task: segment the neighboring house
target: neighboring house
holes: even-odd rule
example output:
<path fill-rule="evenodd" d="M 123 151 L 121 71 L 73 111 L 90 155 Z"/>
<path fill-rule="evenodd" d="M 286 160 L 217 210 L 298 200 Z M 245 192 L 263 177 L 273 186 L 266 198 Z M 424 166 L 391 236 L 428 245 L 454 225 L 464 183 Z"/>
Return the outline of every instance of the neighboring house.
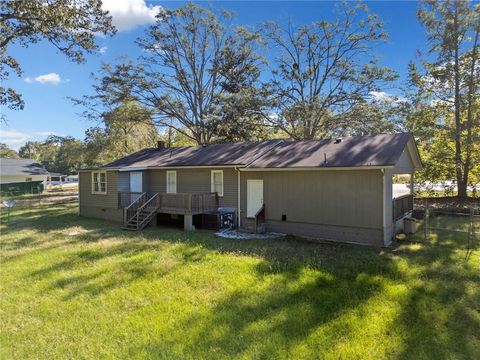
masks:
<path fill-rule="evenodd" d="M 383 246 L 389 245 L 394 235 L 395 223 L 413 208 L 413 193 L 398 200 L 392 199 L 392 175 L 397 174 L 412 174 L 422 166 L 413 137 L 408 133 L 399 134 L 349 137 L 337 139 L 302 141 L 277 140 L 258 142 L 215 144 L 195 147 L 159 148 L 145 149 L 97 169 L 80 170 L 79 191 L 80 212 L 82 216 L 96 217 L 122 222 L 125 228 L 138 229 L 166 218 L 164 214 L 177 219 L 182 216 L 185 229 L 192 229 L 194 224 L 201 226 L 198 216 L 227 208 L 235 210 L 238 227 L 256 230 L 260 228 L 272 231 L 317 238 Z"/>
<path fill-rule="evenodd" d="M 36 160 L 30 159 L 12 159 L 0 158 L 0 191 L 2 194 L 15 195 L 38 193 L 42 192 L 44 188 L 44 183 L 49 175 L 48 171 L 40 164 Z"/>
<path fill-rule="evenodd" d="M 65 181 L 69 183 L 73 183 L 78 182 L 78 174 L 73 174 L 75 175 L 70 175 L 66 176 Z"/>

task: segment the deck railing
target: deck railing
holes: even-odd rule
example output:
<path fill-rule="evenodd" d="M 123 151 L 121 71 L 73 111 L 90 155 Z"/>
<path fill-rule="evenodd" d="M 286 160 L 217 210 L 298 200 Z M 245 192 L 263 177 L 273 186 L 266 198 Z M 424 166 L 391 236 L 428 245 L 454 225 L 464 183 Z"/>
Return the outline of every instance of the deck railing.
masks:
<path fill-rule="evenodd" d="M 258 226 L 263 223 L 265 222 L 265 204 L 262 204 L 261 208 L 258 210 L 254 217 L 254 232 L 257 233 L 258 233 Z"/>
<path fill-rule="evenodd" d="M 127 207 L 137 200 L 143 193 L 141 192 L 118 192 L 118 208 L 123 208 Z"/>
<path fill-rule="evenodd" d="M 413 194 L 407 194 L 393 199 L 393 219 L 394 221 L 399 219 L 404 215 L 409 212 L 413 210 L 413 206 L 414 200 Z"/>
<path fill-rule="evenodd" d="M 127 224 L 130 219 L 131 219 L 138 214 L 138 209 L 142 206 L 144 205 L 147 200 L 147 194 L 145 193 L 140 193 L 140 195 L 133 200 L 129 205 L 123 208 L 124 224 Z"/>
<path fill-rule="evenodd" d="M 218 197 L 217 193 L 178 193 L 174 194 L 160 193 L 160 202 L 159 211 L 167 213 L 190 214 L 199 214 L 214 211 L 218 209 Z"/>
<path fill-rule="evenodd" d="M 158 211 L 161 212 L 176 214 L 185 214 L 189 215 L 205 213 L 217 210 L 219 205 L 219 202 L 217 193 L 159 193 L 155 194 L 148 194 L 145 200 L 149 200 L 152 196 L 156 196 L 156 201 L 158 205 Z M 136 198 L 141 196 L 141 193 L 119 192 L 119 208 L 125 208 L 135 202 Z M 128 201 L 131 197 L 132 201 L 127 204 Z"/>

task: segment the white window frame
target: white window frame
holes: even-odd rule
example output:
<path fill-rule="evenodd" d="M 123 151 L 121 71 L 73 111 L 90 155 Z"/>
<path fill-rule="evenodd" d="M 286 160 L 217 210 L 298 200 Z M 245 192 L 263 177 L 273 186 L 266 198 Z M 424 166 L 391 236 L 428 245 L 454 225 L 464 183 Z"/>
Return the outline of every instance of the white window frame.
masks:
<path fill-rule="evenodd" d="M 216 192 L 215 189 L 215 187 L 214 178 L 215 174 L 221 174 L 221 192 L 217 192 L 219 197 L 223 197 L 224 193 L 224 181 L 223 170 L 212 170 L 211 173 L 211 193 Z"/>
<path fill-rule="evenodd" d="M 177 193 L 177 172 L 175 171 L 166 171 L 166 193 Z M 174 184 L 174 188 L 173 190 L 169 188 L 169 175 L 173 173 L 175 181 Z"/>
<path fill-rule="evenodd" d="M 92 185 L 92 194 L 96 194 L 105 195 L 107 194 L 107 186 L 108 184 L 107 175 L 106 171 L 92 171 L 91 179 Z M 101 187 L 100 174 L 104 174 L 105 176 L 105 191 L 101 191 Z M 97 174 L 98 189 L 100 190 L 96 191 L 95 190 L 95 174 Z"/>

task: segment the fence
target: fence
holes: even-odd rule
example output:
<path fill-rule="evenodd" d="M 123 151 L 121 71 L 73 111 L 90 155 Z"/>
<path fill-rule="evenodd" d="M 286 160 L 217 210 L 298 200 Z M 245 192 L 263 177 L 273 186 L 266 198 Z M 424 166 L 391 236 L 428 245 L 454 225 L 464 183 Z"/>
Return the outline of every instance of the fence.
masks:
<path fill-rule="evenodd" d="M 0 211 L 5 211 L 6 207 L 4 203 L 5 200 L 14 200 L 15 202 L 14 209 L 22 209 L 36 207 L 42 205 L 49 205 L 69 203 L 74 203 L 78 202 L 78 191 L 64 191 L 60 190 L 48 191 L 41 191 L 37 188 L 32 188 L 29 193 L 25 193 L 23 190 L 19 191 L 12 191 L 7 194 L 2 194 L 0 197 Z"/>
<path fill-rule="evenodd" d="M 425 200 L 423 206 L 417 207 L 415 211 L 424 211 L 423 218 L 423 234 L 425 240 L 429 240 L 432 232 L 450 232 L 454 233 L 465 234 L 468 242 L 467 245 L 469 250 L 476 246 L 478 246 L 480 238 L 480 208 L 475 207 L 454 209 L 450 208 L 450 209 L 435 208 L 430 206 L 428 200 Z"/>

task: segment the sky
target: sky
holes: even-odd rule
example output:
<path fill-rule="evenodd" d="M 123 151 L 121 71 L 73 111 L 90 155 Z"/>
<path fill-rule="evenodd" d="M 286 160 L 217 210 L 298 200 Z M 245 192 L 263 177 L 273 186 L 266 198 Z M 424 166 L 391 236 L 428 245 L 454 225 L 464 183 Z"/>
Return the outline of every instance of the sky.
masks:
<path fill-rule="evenodd" d="M 17 150 L 27 141 L 32 140 L 40 141 L 52 134 L 83 139 L 86 128 L 98 125 L 81 117 L 82 108 L 73 105 L 69 97 L 78 98 L 84 95 L 91 94 L 93 81 L 91 74 L 97 73 L 103 62 L 115 63 L 119 57 L 126 56 L 134 59 L 141 55 L 141 50 L 133 41 L 143 34 L 160 8 L 174 8 L 182 6 L 185 2 L 171 1 L 118 0 L 104 0 L 104 8 L 110 11 L 114 23 L 119 31 L 114 37 L 96 37 L 100 50 L 97 54 L 87 55 L 85 64 L 76 64 L 57 52 L 55 48 L 46 42 L 42 42 L 23 48 L 16 45 L 10 47 L 9 52 L 20 64 L 24 71 L 21 77 L 12 74 L 4 86 L 15 89 L 23 95 L 26 107 L 21 111 L 11 111 L 5 108 L 0 109 L 7 118 L 7 123 L 0 126 L 0 141 Z M 381 64 L 396 70 L 400 75 L 398 86 L 406 81 L 408 63 L 416 58 L 417 52 L 424 50 L 426 39 L 425 32 L 416 18 L 417 2 L 411 1 L 365 1 L 372 12 L 378 14 L 385 23 L 385 29 L 389 34 L 388 43 L 375 45 L 374 51 L 379 57 Z M 201 5 L 235 12 L 234 25 L 254 26 L 266 21 L 273 20 L 280 22 L 290 21 L 296 25 L 306 24 L 324 19 L 331 20 L 334 16 L 335 2 L 325 1 L 202 1 Z M 398 93 L 397 89 L 381 89 L 388 93 Z"/>

